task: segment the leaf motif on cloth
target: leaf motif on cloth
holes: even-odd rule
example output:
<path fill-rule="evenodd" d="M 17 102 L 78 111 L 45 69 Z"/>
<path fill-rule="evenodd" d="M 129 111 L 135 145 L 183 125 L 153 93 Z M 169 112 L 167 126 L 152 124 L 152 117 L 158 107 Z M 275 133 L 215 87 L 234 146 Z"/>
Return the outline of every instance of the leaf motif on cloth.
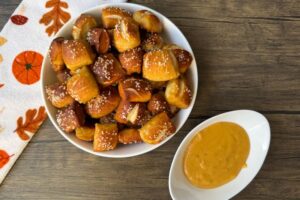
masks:
<path fill-rule="evenodd" d="M 7 41 L 7 39 L 2 36 L 0 36 L 0 46 L 3 46 Z"/>
<path fill-rule="evenodd" d="M 15 154 L 13 154 L 9 156 L 7 152 L 1 149 L 0 150 L 0 169 L 9 162 L 11 156 L 12 157 L 13 155 Z"/>
<path fill-rule="evenodd" d="M 15 58 L 12 65 L 12 72 L 14 76 L 19 82 L 23 84 L 30 85 L 35 83 L 40 80 L 40 76 L 41 68 L 43 60 L 43 56 L 39 53 L 34 51 L 23 51 L 15 57 Z"/>
<path fill-rule="evenodd" d="M 0 123 L 0 133 L 2 133 L 5 129 Z M 2 114 L 5 109 L 5 107 L 0 107 L 0 114 Z M 0 85 L 1 85 L 1 84 L 0 83 Z M 4 84 L 3 83 L 3 85 L 4 85 Z"/>
<path fill-rule="evenodd" d="M 68 5 L 66 2 L 59 0 L 48 0 L 46 3 L 45 7 L 48 8 L 52 8 L 51 10 L 43 15 L 39 22 L 41 24 L 45 24 L 43 25 L 48 26 L 46 29 L 48 36 L 50 36 L 58 32 L 61 27 L 71 18 L 71 16 L 65 9 L 69 8 L 68 7 Z"/>
<path fill-rule="evenodd" d="M 17 120 L 17 127 L 14 132 L 16 132 L 20 138 L 21 139 L 25 141 L 29 140 L 29 135 L 25 132 L 29 132 L 34 134 L 39 128 L 43 122 L 47 117 L 47 115 L 45 111 L 45 107 L 43 106 L 41 106 L 37 112 L 37 109 L 31 109 L 27 110 L 25 116 L 25 120 L 23 124 L 23 117 L 19 117 Z"/>
<path fill-rule="evenodd" d="M 20 15 L 19 14 L 17 15 L 10 16 L 12 17 L 10 18 L 13 24 L 14 23 L 16 25 L 25 25 L 23 24 L 27 23 L 28 19 L 26 16 Z"/>

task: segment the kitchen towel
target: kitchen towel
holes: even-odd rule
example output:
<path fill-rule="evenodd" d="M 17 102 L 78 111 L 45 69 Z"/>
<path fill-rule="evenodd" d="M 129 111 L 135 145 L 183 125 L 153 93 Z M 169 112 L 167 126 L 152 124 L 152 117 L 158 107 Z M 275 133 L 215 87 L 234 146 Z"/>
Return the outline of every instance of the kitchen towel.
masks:
<path fill-rule="evenodd" d="M 37 1 L 33 0 L 24 0 L 15 11 L 0 33 L 0 185 L 7 174 L 32 137 L 47 117 L 43 103 L 40 88 L 40 74 L 43 57 L 47 51 L 50 43 L 59 29 L 71 18 L 77 16 L 85 10 L 96 6 L 103 3 L 116 2 L 125 2 L 125 0 L 43 0 Z"/>

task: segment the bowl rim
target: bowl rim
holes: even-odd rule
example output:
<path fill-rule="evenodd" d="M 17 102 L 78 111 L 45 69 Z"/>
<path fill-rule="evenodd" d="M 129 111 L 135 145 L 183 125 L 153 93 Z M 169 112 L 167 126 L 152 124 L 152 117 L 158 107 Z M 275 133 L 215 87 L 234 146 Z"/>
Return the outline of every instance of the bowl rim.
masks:
<path fill-rule="evenodd" d="M 56 129 L 65 139 L 78 148 L 86 152 L 96 156 L 111 158 L 127 158 L 136 156 L 144 154 L 154 150 L 160 147 L 172 138 L 182 127 L 188 119 L 194 107 L 197 95 L 198 85 L 198 69 L 195 57 L 192 49 L 189 42 L 181 31 L 169 18 L 157 11 L 153 9 L 146 6 L 133 3 L 105 3 L 85 10 L 81 12 L 77 15 L 73 17 L 66 23 L 63 26 L 55 35 L 53 38 L 59 37 L 65 30 L 65 27 L 67 27 L 74 23 L 75 20 L 82 14 L 90 12 L 95 12 L 96 10 L 100 10 L 106 7 L 119 7 L 126 6 L 132 7 L 135 9 L 145 9 L 150 11 L 157 15 L 165 21 L 173 26 L 177 29 L 179 34 L 180 40 L 183 40 L 191 51 L 192 56 L 193 58 L 195 74 L 194 79 L 193 85 L 194 89 L 192 99 L 190 105 L 189 104 L 190 109 L 184 122 L 176 128 L 176 132 L 168 137 L 163 141 L 146 150 L 136 152 L 125 155 L 115 155 L 105 154 L 105 152 L 99 152 L 91 151 L 85 147 L 81 145 L 69 138 L 63 130 L 56 124 L 56 120 L 51 114 L 49 109 L 47 105 L 47 97 L 45 93 L 45 88 L 44 79 L 45 81 L 44 71 L 49 60 L 48 55 L 48 50 L 51 42 L 45 51 L 42 65 L 41 74 L 41 82 L 40 84 L 43 102 L 45 106 L 48 115 L 51 122 Z"/>

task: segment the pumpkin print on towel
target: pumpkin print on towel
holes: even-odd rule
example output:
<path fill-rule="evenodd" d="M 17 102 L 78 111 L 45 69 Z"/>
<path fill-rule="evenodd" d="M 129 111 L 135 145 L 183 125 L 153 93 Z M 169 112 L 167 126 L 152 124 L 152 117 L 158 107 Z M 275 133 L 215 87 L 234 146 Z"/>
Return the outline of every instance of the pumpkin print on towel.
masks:
<path fill-rule="evenodd" d="M 24 51 L 16 56 L 13 62 L 12 66 L 12 70 L 13 74 L 15 77 L 20 83 L 30 85 L 36 83 L 40 78 L 40 74 L 43 58 L 41 54 L 34 51 Z"/>

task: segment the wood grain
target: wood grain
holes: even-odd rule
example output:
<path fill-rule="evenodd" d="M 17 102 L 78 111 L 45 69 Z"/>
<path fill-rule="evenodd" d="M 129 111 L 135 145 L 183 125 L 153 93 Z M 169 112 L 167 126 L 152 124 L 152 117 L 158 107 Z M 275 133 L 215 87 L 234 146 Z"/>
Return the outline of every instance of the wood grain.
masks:
<path fill-rule="evenodd" d="M 145 1 L 133 1 L 155 9 L 170 18 L 183 32 L 191 44 L 199 67 L 199 89 L 196 103 L 190 118 L 176 136 L 166 144 L 154 151 L 141 156 L 127 159 L 112 159 L 96 157 L 83 152 L 72 145 L 59 135 L 49 121 L 46 122 L 25 150 L 0 188 L 0 199 L 142 199 L 170 199 L 168 188 L 168 172 L 174 154 L 178 146 L 186 134 L 197 124 L 214 115 L 230 110 L 247 108 L 259 111 L 266 115 L 271 125 L 272 134 L 271 145 L 267 159 L 261 170 L 253 182 L 234 199 L 300 199 L 300 193 L 300 43 L 300 4 L 298 0 L 280 1 L 263 0 L 259 1 L 219 0 L 180 1 L 176 0 L 158 1 L 149 0 Z M 20 1 L 16 0 L 0 1 L 0 26 L 4 25 L 9 16 Z"/>

